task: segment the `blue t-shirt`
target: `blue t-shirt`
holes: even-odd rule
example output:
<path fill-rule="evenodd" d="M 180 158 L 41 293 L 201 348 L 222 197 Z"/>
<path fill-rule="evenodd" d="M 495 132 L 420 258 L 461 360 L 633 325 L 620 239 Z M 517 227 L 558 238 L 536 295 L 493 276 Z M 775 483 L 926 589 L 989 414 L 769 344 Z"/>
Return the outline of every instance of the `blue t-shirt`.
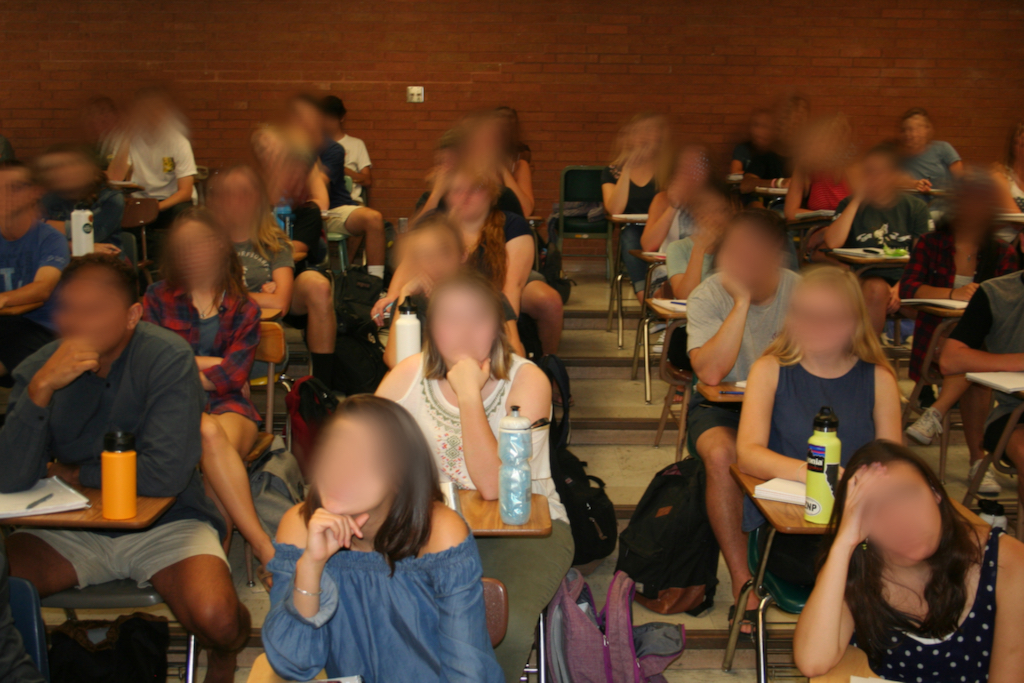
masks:
<path fill-rule="evenodd" d="M 48 266 L 62 270 L 69 262 L 69 249 L 66 237 L 45 222 L 36 221 L 25 235 L 14 241 L 10 241 L 0 236 L 0 292 L 6 292 L 21 288 L 33 282 L 39 269 Z M 41 307 L 24 314 L 24 318 L 32 321 L 50 330 L 54 329 L 51 317 L 55 299 L 51 296 Z"/>
<path fill-rule="evenodd" d="M 319 153 L 319 157 L 328 177 L 329 208 L 358 204 L 351 196 L 346 186 L 345 179 L 345 150 L 340 144 L 326 137 Z"/>
<path fill-rule="evenodd" d="M 903 166 L 907 173 L 916 179 L 928 179 L 935 189 L 946 189 L 952 185 L 953 179 L 949 167 L 962 159 L 954 148 L 946 141 L 932 141 L 924 151 L 917 155 L 903 158 Z"/>
<path fill-rule="evenodd" d="M 111 187 L 105 187 L 98 194 L 94 203 L 90 206 L 81 205 L 81 208 L 87 208 L 93 212 L 94 241 L 98 243 L 106 243 L 122 248 L 121 225 L 125 204 L 123 193 Z M 39 200 L 45 220 L 64 221 L 70 220 L 72 212 L 79 207 L 79 202 L 64 199 L 55 193 L 48 193 Z"/>

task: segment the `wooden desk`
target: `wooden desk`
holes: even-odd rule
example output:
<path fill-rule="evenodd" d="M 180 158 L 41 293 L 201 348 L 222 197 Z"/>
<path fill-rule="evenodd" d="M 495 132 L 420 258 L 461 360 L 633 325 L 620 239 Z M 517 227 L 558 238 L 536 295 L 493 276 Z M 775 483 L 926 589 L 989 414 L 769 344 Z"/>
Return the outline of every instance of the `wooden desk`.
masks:
<path fill-rule="evenodd" d="M 809 683 L 849 683 L 851 676 L 858 676 L 868 678 L 877 677 L 868 664 L 867 656 L 863 651 L 854 646 L 849 646 L 840 662 L 831 671 L 824 675 L 811 678 Z"/>
<path fill-rule="evenodd" d="M 743 402 L 745 395 L 741 394 L 724 394 L 720 392 L 744 392 L 745 389 L 737 386 L 736 382 L 726 382 L 711 386 L 699 382 L 696 386 L 697 390 L 705 399 L 714 403 L 730 403 Z"/>
<path fill-rule="evenodd" d="M 788 196 L 789 189 L 788 187 L 756 187 L 754 191 L 755 194 L 763 198 L 776 198 Z"/>
<path fill-rule="evenodd" d="M 41 307 L 43 303 L 37 303 L 33 304 L 27 304 L 15 306 L 8 306 L 0 309 L 0 315 L 10 316 L 21 315 Z"/>
<path fill-rule="evenodd" d="M 1024 213 L 1001 213 L 996 215 L 996 222 L 1001 223 L 1010 223 L 1019 224 L 1024 223 Z"/>
<path fill-rule="evenodd" d="M 804 518 L 804 506 L 754 498 L 755 487 L 766 480 L 742 473 L 736 464 L 730 466 L 730 473 L 745 494 L 750 497 L 758 509 L 776 531 L 788 534 L 815 535 L 823 535 L 828 525 L 807 522 Z"/>
<path fill-rule="evenodd" d="M 267 308 L 261 308 L 261 321 L 270 322 L 279 320 L 283 317 L 281 309 Z"/>
<path fill-rule="evenodd" d="M 88 497 L 92 507 L 79 510 L 43 515 L 33 515 L 0 520 L 0 525 L 73 529 L 127 530 L 141 530 L 150 526 L 173 505 L 176 499 L 172 497 L 149 497 L 139 496 L 137 500 L 137 517 L 125 520 L 107 520 L 102 517 L 102 497 L 99 489 L 78 487 L 79 491 Z"/>
<path fill-rule="evenodd" d="M 459 491 L 459 502 L 462 514 L 474 536 L 485 537 L 511 536 L 524 537 L 550 536 L 552 525 L 547 498 L 539 494 L 532 494 L 530 517 L 526 524 L 518 526 L 506 525 L 500 518 L 499 504 L 497 500 L 484 500 L 478 491 L 463 489 Z"/>
<path fill-rule="evenodd" d="M 871 268 L 881 266 L 905 266 L 909 261 L 909 256 L 897 257 L 888 257 L 881 255 L 874 257 L 867 258 L 863 257 L 856 257 L 837 253 L 833 250 L 824 250 L 830 257 L 845 264 L 852 266 L 856 275 L 860 276 L 862 273 Z"/>
<path fill-rule="evenodd" d="M 127 194 L 130 194 L 134 192 L 146 190 L 144 187 L 136 183 L 129 181 L 108 181 L 108 185 L 115 189 Z"/>
<path fill-rule="evenodd" d="M 607 220 L 614 224 L 619 226 L 626 225 L 645 225 L 648 220 L 648 214 L 611 214 L 607 215 Z"/>

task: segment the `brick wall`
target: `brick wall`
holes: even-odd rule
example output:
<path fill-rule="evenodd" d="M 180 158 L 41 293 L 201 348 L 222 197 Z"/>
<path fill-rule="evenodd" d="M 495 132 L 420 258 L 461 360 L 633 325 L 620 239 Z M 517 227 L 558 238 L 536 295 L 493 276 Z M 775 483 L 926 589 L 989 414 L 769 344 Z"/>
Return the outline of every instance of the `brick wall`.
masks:
<path fill-rule="evenodd" d="M 967 160 L 985 164 L 1001 157 L 1009 124 L 1024 115 L 1021 81 L 1024 52 L 1024 4 L 1006 0 L 748 0 L 687 2 L 583 0 L 450 1 L 416 0 L 212 0 L 71 2 L 66 0 L 7 0 L 0 15 L 0 129 L 24 158 L 52 142 L 77 138 L 79 106 L 92 94 L 104 93 L 124 102 L 139 84 L 170 83 L 190 117 L 197 162 L 214 167 L 246 157 L 248 134 L 254 124 L 275 117 L 287 95 L 300 91 L 342 95 L 349 109 L 349 131 L 366 140 L 376 168 L 372 203 L 391 219 L 410 214 L 438 135 L 462 113 L 477 107 L 508 104 L 520 109 L 526 140 L 533 147 L 538 213 L 546 214 L 557 194 L 558 171 L 566 164 L 606 162 L 616 128 L 636 110 L 656 110 L 671 114 L 680 138 L 704 140 L 725 158 L 742 131 L 749 111 L 797 91 L 809 97 L 816 112 L 843 110 L 850 116 L 862 145 L 894 133 L 895 118 L 906 107 L 920 105 L 932 110 L 940 137 L 953 143 Z M 405 103 L 406 85 L 425 85 L 424 104 Z"/>

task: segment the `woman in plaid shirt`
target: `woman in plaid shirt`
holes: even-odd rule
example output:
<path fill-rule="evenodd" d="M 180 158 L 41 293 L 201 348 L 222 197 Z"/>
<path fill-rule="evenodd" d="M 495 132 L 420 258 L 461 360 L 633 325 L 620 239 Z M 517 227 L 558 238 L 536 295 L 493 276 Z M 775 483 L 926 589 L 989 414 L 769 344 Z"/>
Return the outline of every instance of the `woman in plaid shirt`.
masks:
<path fill-rule="evenodd" d="M 948 220 L 939 225 L 935 232 L 922 236 L 914 248 L 900 284 L 900 298 L 936 298 L 969 301 L 982 281 L 1018 270 L 1017 258 L 1011 247 L 995 237 L 998 194 L 996 186 L 987 175 L 971 172 L 960 181 Z M 942 417 L 959 401 L 972 467 L 982 458 L 982 432 L 991 401 L 988 390 L 970 384 L 963 375 L 943 377 L 943 386 L 937 399 L 905 433 L 919 443 L 928 444 L 942 429 Z M 911 379 L 917 380 L 924 370 L 922 364 L 940 318 L 919 312 L 916 323 L 909 371 Z M 1000 488 L 989 473 L 981 487 L 981 493 L 998 493 Z"/>
<path fill-rule="evenodd" d="M 261 564 L 265 565 L 274 555 L 274 549 L 256 514 L 247 474 L 240 455 L 251 449 L 257 435 L 260 416 L 248 396 L 248 381 L 260 335 L 260 307 L 250 299 L 243 282 L 242 265 L 227 234 L 205 208 L 191 208 L 177 218 L 167 237 L 161 271 L 166 279 L 151 286 L 144 297 L 144 319 L 177 332 L 192 346 L 201 382 L 208 393 L 201 427 L 203 450 L 201 463 L 208 494 L 215 502 L 231 528 L 236 526 L 252 547 Z"/>

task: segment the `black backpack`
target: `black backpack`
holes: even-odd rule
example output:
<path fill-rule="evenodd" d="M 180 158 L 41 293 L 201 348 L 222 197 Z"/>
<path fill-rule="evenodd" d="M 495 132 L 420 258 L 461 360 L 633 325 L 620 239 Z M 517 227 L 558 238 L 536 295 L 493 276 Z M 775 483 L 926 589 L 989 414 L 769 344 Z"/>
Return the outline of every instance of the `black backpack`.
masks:
<path fill-rule="evenodd" d="M 380 278 L 370 275 L 365 267 L 351 267 L 335 281 L 335 305 L 339 335 L 361 336 L 365 334 L 371 334 L 376 338 L 377 328 L 371 317 L 371 310 L 379 299 L 383 288 L 383 282 Z"/>
<path fill-rule="evenodd" d="M 553 417 L 550 426 L 550 466 L 556 489 L 568 516 L 575 545 L 574 565 L 580 565 L 604 558 L 613 552 L 617 539 L 617 522 L 614 506 L 606 494 L 604 481 L 586 473 L 586 462 L 581 461 L 567 448 L 571 432 L 569 416 L 569 380 L 564 364 L 556 355 L 546 355 L 539 364 L 557 388 L 562 398 L 563 409 L 561 419 Z"/>
<path fill-rule="evenodd" d="M 334 364 L 330 387 L 349 396 L 362 393 L 374 393 L 382 380 L 388 369 L 383 359 L 383 348 L 374 334 L 339 334 L 336 340 L 336 346 L 334 354 Z"/>
<path fill-rule="evenodd" d="M 636 601 L 654 611 L 664 614 L 683 612 L 696 616 L 711 606 L 716 591 L 719 548 L 708 519 L 705 504 L 706 478 L 702 460 L 691 457 L 666 467 L 656 474 L 645 492 L 621 537 L 620 549 L 616 569 L 626 572 L 636 583 Z"/>
<path fill-rule="evenodd" d="M 517 330 L 522 344 L 524 348 L 526 358 L 535 362 L 544 355 L 539 335 L 539 329 L 536 320 L 524 312 L 520 312 L 517 322 Z"/>
<path fill-rule="evenodd" d="M 558 292 L 564 304 L 568 303 L 571 292 L 573 281 L 565 277 L 562 268 L 562 255 L 558 248 L 554 242 L 550 242 L 547 247 L 543 263 L 541 267 L 541 273 L 545 278 L 548 284 Z"/>

